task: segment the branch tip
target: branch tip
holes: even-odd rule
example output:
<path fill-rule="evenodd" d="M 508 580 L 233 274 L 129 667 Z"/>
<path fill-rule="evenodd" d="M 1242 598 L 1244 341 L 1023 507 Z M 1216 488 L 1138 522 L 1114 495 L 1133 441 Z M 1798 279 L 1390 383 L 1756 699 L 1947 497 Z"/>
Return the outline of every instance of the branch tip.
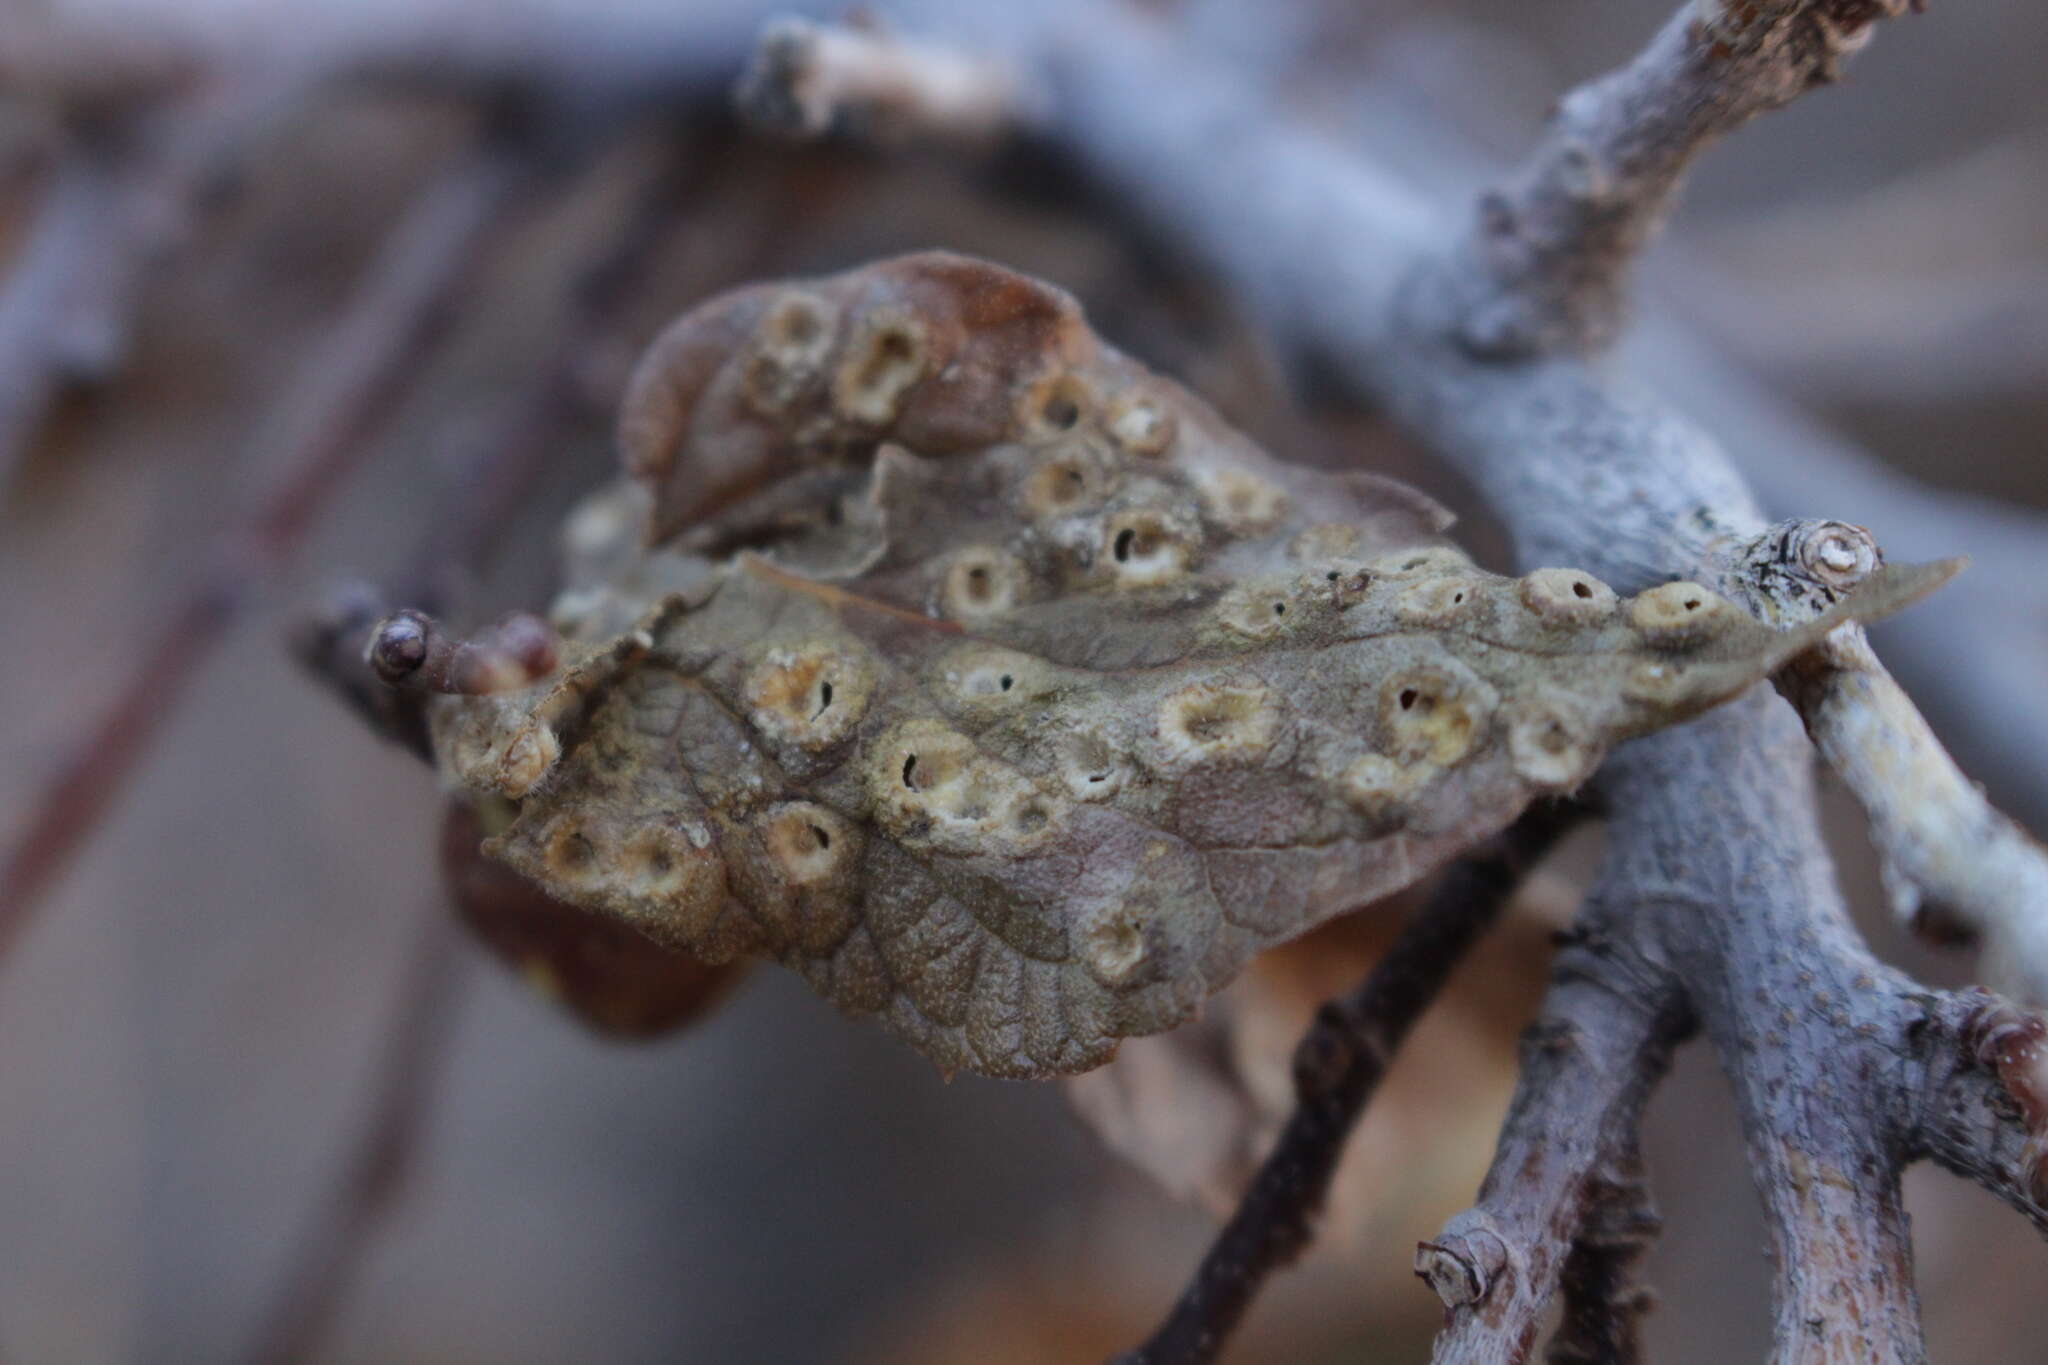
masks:
<path fill-rule="evenodd" d="M 560 660 L 560 639 L 547 624 L 529 613 L 515 611 L 468 639 L 451 638 L 426 612 L 408 608 L 384 618 L 371 633 L 362 655 L 367 666 L 388 686 L 451 695 L 480 695 L 521 689 L 554 671 Z"/>
<path fill-rule="evenodd" d="M 1498 1238 L 1489 1238 L 1479 1247 L 1474 1247 L 1468 1238 L 1450 1235 L 1442 1242 L 1418 1242 L 1414 1263 L 1414 1273 L 1426 1282 L 1449 1310 L 1473 1306 L 1486 1300 L 1492 1288 L 1494 1280 L 1507 1266 L 1506 1248 Z"/>

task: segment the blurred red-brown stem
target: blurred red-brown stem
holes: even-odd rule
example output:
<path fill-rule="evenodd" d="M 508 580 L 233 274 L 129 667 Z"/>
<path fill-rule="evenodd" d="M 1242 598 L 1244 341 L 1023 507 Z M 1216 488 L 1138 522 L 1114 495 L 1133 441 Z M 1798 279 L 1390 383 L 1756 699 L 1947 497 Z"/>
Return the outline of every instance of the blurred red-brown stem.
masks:
<path fill-rule="evenodd" d="M 420 908 L 416 936 L 382 1044 L 363 1127 L 352 1140 L 342 1170 L 288 1261 L 288 1269 L 244 1358 L 254 1365 L 272 1365 L 308 1359 L 331 1325 L 384 1215 L 395 1206 L 413 1172 L 432 1101 L 449 1058 L 467 965 L 453 920 L 437 901 Z"/>
<path fill-rule="evenodd" d="M 372 447 L 367 438 L 420 371 L 441 330 L 448 301 L 471 270 L 489 228 L 502 221 L 529 171 L 525 155 L 494 140 L 473 151 L 459 168 L 422 190 L 376 259 L 354 301 L 299 369 L 298 379 L 258 431 L 253 454 L 267 463 L 274 450 L 281 475 L 249 519 L 224 534 L 203 577 L 168 617 L 115 701 L 32 805 L 28 824 L 0 866 L 0 958 L 17 941 L 34 907 L 95 829 L 204 662 L 250 599 L 252 589 L 288 559 L 335 488 Z"/>
<path fill-rule="evenodd" d="M 397 1206 L 404 1176 L 428 1119 L 435 1079 L 444 1069 L 454 975 L 454 918 L 432 905 L 384 1042 L 384 1056 L 373 1108 L 348 1153 L 329 1200 L 316 1212 L 289 1270 L 274 1291 L 246 1359 L 265 1363 L 306 1359 L 319 1347 L 385 1217 Z M 482 564 L 494 543 L 494 533 L 515 511 L 581 405 L 577 378 L 589 350 L 604 339 L 664 240 L 685 189 L 688 157 L 682 148 L 666 143 L 641 160 L 642 182 L 626 222 L 577 273 L 572 315 L 538 379 L 497 420 L 485 424 L 475 450 L 467 452 L 413 556 L 405 581 L 420 595 L 436 594 L 452 571 Z M 352 642 L 334 641 L 328 654 L 310 661 L 322 672 L 363 669 L 361 654 Z"/>
<path fill-rule="evenodd" d="M 1295 1055 L 1296 1108 L 1245 1195 L 1167 1318 L 1143 1345 L 1119 1359 L 1119 1365 L 1198 1365 L 1216 1358 L 1271 1272 L 1292 1262 L 1307 1246 L 1346 1143 L 1407 1033 L 1439 993 L 1452 971 L 1500 913 L 1526 874 L 1581 813 L 1561 805 L 1535 808 L 1486 848 L 1452 866 L 1425 906 L 1408 922 L 1383 958 L 1353 992 L 1322 1007 Z"/>

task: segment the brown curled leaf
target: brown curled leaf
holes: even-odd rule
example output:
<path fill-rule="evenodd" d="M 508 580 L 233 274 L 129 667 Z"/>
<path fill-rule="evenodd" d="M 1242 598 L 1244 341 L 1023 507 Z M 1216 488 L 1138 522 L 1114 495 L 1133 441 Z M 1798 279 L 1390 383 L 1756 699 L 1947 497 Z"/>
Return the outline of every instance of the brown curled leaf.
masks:
<path fill-rule="evenodd" d="M 1055 389 L 1064 375 L 1104 367 L 1105 355 L 1070 296 L 1023 276 L 963 257 L 931 253 L 800 285 L 767 285 L 736 291 L 693 310 L 658 337 L 634 374 L 621 415 L 621 442 L 629 469 L 657 492 L 654 534 L 665 537 L 750 492 L 831 455 L 861 455 L 886 438 L 929 456 L 981 449 L 1006 438 L 1015 426 L 1018 381 L 1045 376 L 1048 407 L 1067 401 Z M 1118 356 L 1105 368 L 1135 370 Z"/>
<path fill-rule="evenodd" d="M 715 963 L 754 955 L 785 963 L 848 1011 L 874 1014 L 943 1067 L 1022 1077 L 1081 1072 L 1108 1060 L 1120 1039 L 1173 1028 L 1260 951 L 1406 885 L 1507 824 L 1535 795 L 1575 789 L 1613 743 L 1690 716 L 1745 689 L 1845 619 L 1862 619 L 1927 589 L 1929 574 L 1885 569 L 1828 617 L 1781 634 L 1696 583 L 1664 584 L 1624 601 L 1592 576 L 1562 567 L 1511 579 L 1481 571 L 1444 538 L 1441 509 L 1400 486 L 1294 467 L 1262 453 L 1195 397 L 1096 340 L 1067 295 L 997 266 L 935 253 L 712 300 L 669 329 L 640 370 L 624 422 L 631 487 L 604 492 L 570 519 L 558 667 L 526 688 L 431 702 L 436 755 L 452 782 L 518 803 L 517 819 L 487 849 L 557 895 Z"/>

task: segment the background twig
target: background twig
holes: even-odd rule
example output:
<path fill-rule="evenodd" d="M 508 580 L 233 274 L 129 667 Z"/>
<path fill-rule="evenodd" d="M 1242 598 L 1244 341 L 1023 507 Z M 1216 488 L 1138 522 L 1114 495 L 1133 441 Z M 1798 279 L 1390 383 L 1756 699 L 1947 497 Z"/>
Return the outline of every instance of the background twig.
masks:
<path fill-rule="evenodd" d="M 1350 994 L 1323 1007 L 1297 1049 L 1294 1065 L 1297 1106 L 1245 1194 L 1167 1318 L 1145 1343 L 1122 1358 L 1123 1365 L 1196 1365 L 1216 1358 L 1269 1274 L 1293 1261 L 1307 1245 L 1346 1142 L 1406 1036 L 1474 942 L 1488 929 L 1528 872 L 1570 825 L 1579 812 L 1562 806 L 1535 809 L 1483 850 L 1455 863 L 1365 980 Z"/>
<path fill-rule="evenodd" d="M 350 1138 L 340 1173 L 292 1252 L 256 1333 L 242 1358 L 252 1365 L 276 1365 L 310 1359 L 329 1330 L 383 1219 L 395 1208 L 415 1169 L 433 1101 L 444 1079 L 468 967 L 453 917 L 438 900 L 421 908 L 413 947 L 391 1006 L 360 1130 Z"/>
<path fill-rule="evenodd" d="M 222 537 L 206 577 L 171 611 L 117 699 L 48 784 L 0 865 L 0 957 L 18 939 L 39 897 L 82 846 L 198 670 L 264 579 L 290 558 L 310 522 L 343 477 L 369 449 L 368 434 L 391 410 L 430 352 L 449 299 L 478 257 L 489 230 L 502 220 L 531 172 L 526 154 L 492 140 L 468 155 L 461 165 L 423 190 L 372 266 L 354 302 L 301 366 L 297 380 L 259 427 L 252 443 L 253 463 L 278 469 L 272 489 L 243 522 Z"/>

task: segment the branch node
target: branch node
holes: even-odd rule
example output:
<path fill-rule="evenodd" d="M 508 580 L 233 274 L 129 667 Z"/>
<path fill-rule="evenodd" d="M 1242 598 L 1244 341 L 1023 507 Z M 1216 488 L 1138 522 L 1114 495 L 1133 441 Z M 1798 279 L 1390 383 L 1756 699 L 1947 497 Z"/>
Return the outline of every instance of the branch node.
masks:
<path fill-rule="evenodd" d="M 1501 1277 L 1511 1271 L 1510 1251 L 1504 1238 L 1480 1221 L 1481 1216 L 1469 1211 L 1464 1220 L 1475 1225 L 1461 1232 L 1455 1223 L 1434 1242 L 1418 1242 L 1414 1265 L 1415 1274 L 1427 1282 L 1449 1311 L 1485 1302 Z"/>
<path fill-rule="evenodd" d="M 2028 1135 L 2023 1155 L 2025 1183 L 2035 1203 L 2048 1203 L 2048 1019 L 2036 1012 L 2023 1010 L 1988 992 L 1973 988 L 1966 996 L 1971 1002 L 1959 1034 L 1968 1061 L 1995 1077 L 2005 1096 L 2013 1103 Z"/>
<path fill-rule="evenodd" d="M 383 619 L 371 633 L 362 657 L 379 679 L 391 687 L 444 694 L 479 695 L 520 689 L 553 671 L 560 657 L 560 640 L 546 623 L 529 613 L 514 612 L 469 639 L 453 639 L 425 612 L 407 608 Z"/>

